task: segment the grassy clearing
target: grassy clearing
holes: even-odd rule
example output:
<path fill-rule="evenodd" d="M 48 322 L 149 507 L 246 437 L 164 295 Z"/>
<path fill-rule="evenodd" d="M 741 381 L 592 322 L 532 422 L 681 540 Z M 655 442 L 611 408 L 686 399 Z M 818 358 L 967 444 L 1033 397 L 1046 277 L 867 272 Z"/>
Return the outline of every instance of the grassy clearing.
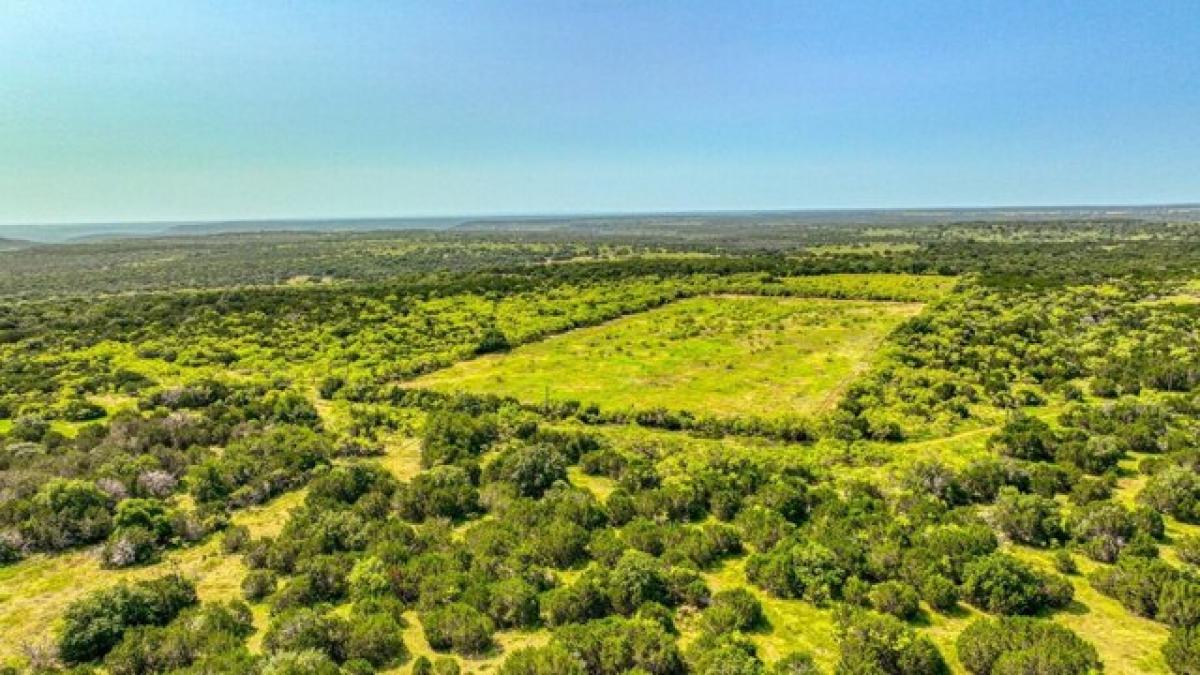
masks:
<path fill-rule="evenodd" d="M 732 296 L 694 298 L 599 326 L 578 330 L 503 354 L 474 359 L 416 380 L 413 385 L 443 390 L 466 390 L 513 396 L 524 401 L 577 400 L 610 409 L 640 409 L 661 408 L 731 416 L 749 414 L 765 417 L 815 413 L 833 404 L 845 383 L 865 368 L 872 353 L 891 329 L 921 310 L 921 304 Z"/>
<path fill-rule="evenodd" d="M 102 570 L 94 550 L 76 551 L 54 556 L 39 555 L 0 569 L 0 647 L 0 663 L 20 658 L 23 645 L 51 640 L 58 620 L 70 603 L 88 593 L 121 582 L 155 577 L 176 571 L 195 580 L 201 601 L 222 600 L 240 596 L 240 585 L 245 569 L 239 556 L 227 556 L 220 550 L 219 537 L 213 536 L 201 544 L 167 553 L 159 563 L 142 567 L 119 570 Z M 234 524 L 246 525 L 255 537 L 276 534 L 284 523 L 286 513 L 303 500 L 304 491 L 286 494 L 265 505 L 238 512 L 232 518 Z M 261 633 L 265 623 L 265 614 L 260 612 L 255 622 Z"/>

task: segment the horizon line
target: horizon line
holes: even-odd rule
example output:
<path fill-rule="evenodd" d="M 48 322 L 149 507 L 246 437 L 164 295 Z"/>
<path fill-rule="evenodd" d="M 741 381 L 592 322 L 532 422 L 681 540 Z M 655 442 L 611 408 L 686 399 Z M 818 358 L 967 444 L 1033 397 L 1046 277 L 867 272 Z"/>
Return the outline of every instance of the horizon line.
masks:
<path fill-rule="evenodd" d="M 858 207 L 800 207 L 725 209 L 697 209 L 595 210 L 498 213 L 494 212 L 440 213 L 397 215 L 291 215 L 244 217 L 148 219 L 80 221 L 12 221 L 0 223 L 0 227 L 73 227 L 128 226 L 275 222 L 336 222 L 410 220 L 497 220 L 705 215 L 741 215 L 803 213 L 859 213 L 916 212 L 1073 210 L 1130 209 L 1200 209 L 1200 201 L 1185 202 L 1140 202 L 1136 203 L 1016 204 Z"/>

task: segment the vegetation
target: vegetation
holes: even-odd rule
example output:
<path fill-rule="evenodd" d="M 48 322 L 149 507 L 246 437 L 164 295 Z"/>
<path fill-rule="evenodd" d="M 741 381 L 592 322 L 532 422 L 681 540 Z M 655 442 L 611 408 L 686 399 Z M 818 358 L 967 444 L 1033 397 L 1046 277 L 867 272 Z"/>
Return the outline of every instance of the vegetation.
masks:
<path fill-rule="evenodd" d="M 1094 223 L 1031 226 L 1028 231 L 984 224 L 770 231 L 733 244 L 700 227 L 693 235 L 493 234 L 251 235 L 135 242 L 125 251 L 105 243 L 30 248 L 45 272 L 1 287 L 25 299 L 0 306 L 0 656 L 19 671 L 103 668 L 105 672 L 415 673 L 973 673 L 1198 672 L 1200 611 L 1200 368 L 1195 305 L 1161 299 L 1189 294 L 1198 258 L 1189 227 Z M 202 245 L 218 252 L 173 272 L 146 257 Z M 102 267 L 100 290 L 139 292 L 69 296 L 68 282 Z M 273 253 L 241 270 L 230 240 Z M 289 270 L 329 282 L 275 283 L 277 271 Z"/>

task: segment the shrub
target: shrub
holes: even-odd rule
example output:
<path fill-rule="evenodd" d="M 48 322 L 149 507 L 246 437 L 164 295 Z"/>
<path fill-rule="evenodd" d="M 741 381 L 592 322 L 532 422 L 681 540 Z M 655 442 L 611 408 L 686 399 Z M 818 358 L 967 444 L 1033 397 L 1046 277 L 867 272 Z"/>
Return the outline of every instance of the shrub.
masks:
<path fill-rule="evenodd" d="M 716 635 L 709 633 L 700 636 L 690 647 L 688 657 L 690 667 L 689 672 L 699 675 L 763 675 L 763 665 L 757 656 L 754 644 L 744 638 L 734 635 Z"/>
<path fill-rule="evenodd" d="M 157 544 L 158 538 L 150 531 L 141 527 L 128 527 L 113 532 L 101 551 L 100 556 L 102 567 L 112 569 L 121 568 L 153 562 L 157 557 Z"/>
<path fill-rule="evenodd" d="M 118 643 L 127 629 L 147 625 L 161 626 L 171 621 L 182 609 L 196 604 L 197 600 L 194 584 L 175 574 L 152 580 L 138 582 L 132 585 L 121 584 L 112 588 L 97 591 L 72 603 L 66 610 L 58 640 L 59 655 L 66 663 L 80 663 L 94 660 L 104 656 Z"/>
<path fill-rule="evenodd" d="M 317 608 L 300 607 L 286 611 L 273 619 L 263 638 L 263 646 L 266 651 L 271 653 L 313 650 L 321 652 L 337 663 L 345 659 L 349 628 L 345 621 L 337 617 L 325 614 Z"/>
<path fill-rule="evenodd" d="M 998 619 L 976 618 L 957 638 L 956 647 L 960 661 L 967 670 L 976 675 L 1035 673 L 1062 675 L 1084 675 L 1100 668 L 1100 662 L 1095 648 L 1066 627 L 1048 621 L 1022 617 L 1002 617 Z"/>
<path fill-rule="evenodd" d="M 959 595 L 957 586 L 943 575 L 937 574 L 927 576 L 922 585 L 922 598 L 934 609 L 941 612 L 952 610 L 958 603 Z"/>
<path fill-rule="evenodd" d="M 508 451 L 488 466 L 484 473 L 488 481 L 505 481 L 514 485 L 521 496 L 537 499 L 541 497 L 549 488 L 557 482 L 566 480 L 566 463 L 559 452 L 545 445 L 534 445 Z"/>
<path fill-rule="evenodd" d="M 1180 559 L 1193 565 L 1200 565 L 1200 535 L 1195 534 L 1178 536 L 1175 545 L 1175 550 Z"/>
<path fill-rule="evenodd" d="M 226 554 L 233 554 L 243 552 L 250 543 L 250 534 L 249 529 L 245 526 L 232 526 L 226 530 L 222 537 L 221 543 L 222 551 Z"/>
<path fill-rule="evenodd" d="M 1194 675 L 1200 672 L 1200 626 L 1190 628 L 1178 628 L 1172 631 L 1162 650 L 1165 659 L 1172 672 L 1181 675 Z"/>
<path fill-rule="evenodd" d="M 545 594 L 541 601 L 541 606 L 545 613 L 547 623 L 552 626 L 558 626 L 570 623 L 577 623 L 604 616 L 609 610 L 608 598 L 604 587 L 598 579 L 585 575 L 571 586 L 553 589 Z"/>
<path fill-rule="evenodd" d="M 610 604 L 615 611 L 628 615 L 633 613 L 638 607 L 647 602 L 669 603 L 666 581 L 661 563 L 651 556 L 640 551 L 630 550 L 624 553 L 609 576 L 607 593 Z"/>
<path fill-rule="evenodd" d="M 348 659 L 363 659 L 376 668 L 382 668 L 407 659 L 407 650 L 401 635 L 402 627 L 390 614 L 378 613 L 361 616 L 356 616 L 350 623 L 345 649 L 345 654 Z"/>
<path fill-rule="evenodd" d="M 401 487 L 396 491 L 395 504 L 400 516 L 413 521 L 420 521 L 430 518 L 448 518 L 454 520 L 463 519 L 479 510 L 479 494 L 465 469 L 457 466 L 438 466 L 419 474 L 407 485 Z"/>
<path fill-rule="evenodd" d="M 1054 555 L 1054 562 L 1056 570 L 1060 573 L 1066 575 L 1073 575 L 1078 573 L 1078 567 L 1070 552 L 1065 549 L 1058 549 Z"/>
<path fill-rule="evenodd" d="M 1074 538 L 1081 543 L 1083 550 L 1089 557 L 1102 562 L 1111 563 L 1115 561 L 1123 548 L 1132 540 L 1137 530 L 1133 517 L 1123 506 L 1110 502 L 1095 502 L 1079 508 L 1071 520 L 1071 528 Z"/>
<path fill-rule="evenodd" d="M 683 675 L 686 671 L 683 660 L 673 637 L 654 621 L 611 617 L 584 624 L 573 624 L 557 629 L 553 641 L 567 648 L 583 662 L 585 671 L 591 675 L 619 675 L 637 669 L 658 675 Z"/>
<path fill-rule="evenodd" d="M 930 639 L 918 634 L 894 617 L 861 610 L 841 611 L 836 618 L 840 641 L 837 671 L 841 673 L 877 673 L 889 675 L 942 675 L 949 672 L 944 660 Z"/>
<path fill-rule="evenodd" d="M 720 591 L 714 595 L 710 606 L 703 612 L 703 625 L 706 631 L 715 634 L 720 634 L 736 631 L 748 631 L 759 627 L 766 623 L 761 604 L 753 594 L 742 588 Z"/>
<path fill-rule="evenodd" d="M 453 464 L 465 459 L 471 459 L 479 456 L 497 437 L 497 428 L 494 420 L 489 417 L 477 418 L 463 413 L 440 411 L 430 415 L 426 422 L 421 448 L 421 464 L 426 469 L 440 464 Z"/>
<path fill-rule="evenodd" d="M 534 587 L 520 578 L 511 578 L 493 584 L 489 589 L 488 614 L 498 628 L 505 629 L 531 627 L 537 623 L 539 615 L 538 593 Z"/>
<path fill-rule="evenodd" d="M 310 649 L 301 651 L 289 651 L 272 654 L 266 659 L 261 668 L 262 675 L 340 675 L 341 671 L 325 652 Z"/>
<path fill-rule="evenodd" d="M 811 654 L 804 652 L 794 652 L 785 656 L 773 665 L 770 671 L 770 675 L 817 675 L 821 672 Z"/>
<path fill-rule="evenodd" d="M 466 655 L 477 655 L 487 652 L 493 646 L 492 637 L 494 627 L 490 619 L 472 607 L 462 603 L 454 603 L 421 613 L 420 618 L 426 638 L 432 648 L 438 651 L 453 651 Z"/>
<path fill-rule="evenodd" d="M 1138 495 L 1138 500 L 1164 513 L 1170 514 L 1182 521 L 1190 523 L 1200 523 L 1200 477 L 1193 471 L 1181 466 L 1169 466 L 1152 476 Z"/>
<path fill-rule="evenodd" d="M 526 648 L 515 651 L 504 661 L 499 670 L 499 675 L 587 675 L 584 664 L 565 647 L 557 642 L 542 647 Z"/>
<path fill-rule="evenodd" d="M 1038 418 L 1022 414 L 1015 414 L 1010 417 L 999 431 L 989 439 L 988 446 L 1003 455 L 1030 461 L 1047 461 L 1053 459 L 1056 442 L 1053 431 L 1048 424 Z"/>
<path fill-rule="evenodd" d="M 832 551 L 811 541 L 795 542 L 791 540 L 783 540 L 768 553 L 751 555 L 746 564 L 747 579 L 781 598 L 803 598 L 815 603 L 821 603 L 837 598 L 847 575 Z"/>
<path fill-rule="evenodd" d="M 1063 537 L 1061 521 L 1056 502 L 1050 499 L 1036 495 L 1018 493 L 1014 488 L 1006 487 L 1001 490 L 993 511 L 994 524 L 1007 536 L 1014 541 L 1035 546 L 1046 546 Z"/>
<path fill-rule="evenodd" d="M 1002 614 L 1033 614 L 1046 607 L 1061 606 L 1070 602 L 1071 596 L 1069 581 L 1065 587 L 1053 578 L 1038 574 L 1020 561 L 1006 554 L 995 553 L 967 564 L 964 576 L 963 593 L 969 602 L 988 612 Z"/>
<path fill-rule="evenodd" d="M 887 581 L 873 587 L 868 595 L 872 607 L 877 611 L 906 620 L 914 618 L 919 612 L 919 598 L 916 590 L 909 585 L 898 581 Z"/>

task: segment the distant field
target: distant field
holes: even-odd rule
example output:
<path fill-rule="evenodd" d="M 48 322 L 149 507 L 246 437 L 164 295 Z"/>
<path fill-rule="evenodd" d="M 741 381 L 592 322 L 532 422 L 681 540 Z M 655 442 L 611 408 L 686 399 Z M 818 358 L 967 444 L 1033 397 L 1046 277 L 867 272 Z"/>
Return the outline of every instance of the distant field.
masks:
<path fill-rule="evenodd" d="M 833 402 L 847 380 L 867 366 L 870 356 L 890 330 L 921 310 L 922 304 L 795 298 L 719 296 L 687 299 L 662 308 L 572 332 L 502 354 L 467 361 L 416 380 L 414 386 L 509 395 L 525 401 L 577 400 L 610 409 L 664 408 L 722 415 L 754 414 L 762 417 L 815 413 Z"/>

